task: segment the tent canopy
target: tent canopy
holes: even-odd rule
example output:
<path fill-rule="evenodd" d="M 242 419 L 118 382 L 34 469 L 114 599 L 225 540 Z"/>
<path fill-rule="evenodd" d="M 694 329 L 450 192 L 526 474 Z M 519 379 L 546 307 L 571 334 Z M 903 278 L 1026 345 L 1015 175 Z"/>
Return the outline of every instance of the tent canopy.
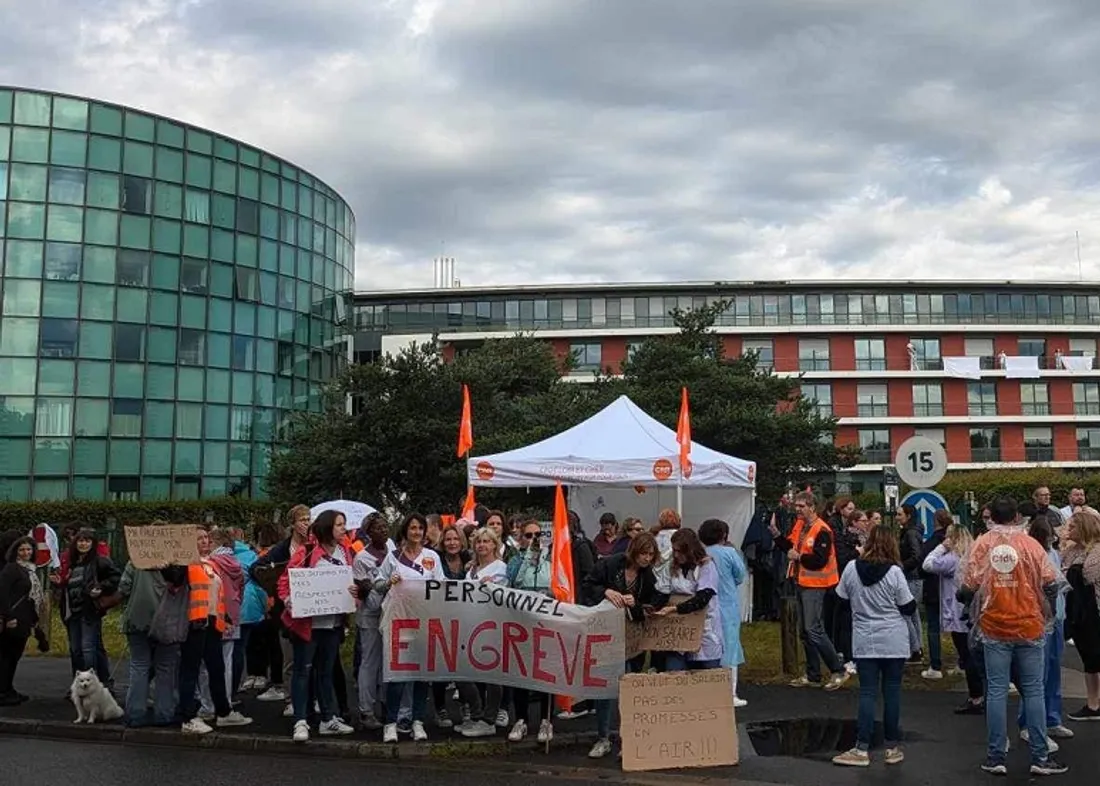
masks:
<path fill-rule="evenodd" d="M 493 455 L 468 458 L 468 481 L 476 486 L 507 487 L 549 485 L 559 481 L 567 485 L 639 486 L 676 486 L 682 483 L 684 488 L 755 488 L 756 463 L 725 455 L 694 442 L 691 449 L 691 470 L 681 478 L 676 433 L 647 414 L 625 396 L 620 396 L 613 403 L 583 422 L 561 433 L 529 446 Z"/>

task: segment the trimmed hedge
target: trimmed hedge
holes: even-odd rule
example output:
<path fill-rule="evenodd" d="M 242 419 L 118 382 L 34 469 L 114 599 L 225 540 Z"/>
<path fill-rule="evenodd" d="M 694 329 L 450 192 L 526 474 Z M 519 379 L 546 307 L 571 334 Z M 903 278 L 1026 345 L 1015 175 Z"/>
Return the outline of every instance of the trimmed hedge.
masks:
<path fill-rule="evenodd" d="M 79 500 L 26 502 L 0 502 L 0 532 L 12 529 L 28 532 L 39 523 L 47 523 L 57 529 L 70 522 L 95 529 L 101 538 L 110 544 L 113 557 L 123 565 L 125 560 L 125 541 L 122 527 L 126 525 L 143 525 L 160 518 L 171 523 L 205 523 L 208 512 L 212 514 L 214 524 L 243 527 L 250 533 L 257 524 L 272 520 L 276 510 L 286 510 L 269 501 L 257 501 L 235 497 L 224 497 L 199 500 L 124 502 L 85 501 Z"/>
<path fill-rule="evenodd" d="M 1007 495 L 1020 502 L 1030 500 L 1035 489 L 1042 486 L 1048 487 L 1052 494 L 1052 505 L 1059 508 L 1068 504 L 1068 495 L 1072 488 L 1083 488 L 1091 505 L 1100 507 L 1100 471 L 1064 470 L 1053 468 L 1036 468 L 1017 470 L 981 470 L 949 472 L 935 488 L 947 501 L 954 511 L 964 504 L 964 496 L 967 491 L 973 492 L 979 506 L 999 496 Z M 884 505 L 883 495 L 875 492 L 865 492 L 854 496 L 858 508 L 865 509 L 882 509 Z M 901 494 L 905 495 L 910 489 L 903 487 Z"/>

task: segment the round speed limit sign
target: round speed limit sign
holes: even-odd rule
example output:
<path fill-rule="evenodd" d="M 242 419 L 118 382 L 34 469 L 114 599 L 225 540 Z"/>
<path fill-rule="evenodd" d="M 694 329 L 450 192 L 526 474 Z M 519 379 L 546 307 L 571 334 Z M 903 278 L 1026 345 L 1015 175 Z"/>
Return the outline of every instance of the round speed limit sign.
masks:
<path fill-rule="evenodd" d="M 898 475 L 903 482 L 912 488 L 923 489 L 931 488 L 942 480 L 947 471 L 948 461 L 944 448 L 938 443 L 925 437 L 915 436 L 905 441 L 900 447 L 895 457 L 895 462 Z"/>

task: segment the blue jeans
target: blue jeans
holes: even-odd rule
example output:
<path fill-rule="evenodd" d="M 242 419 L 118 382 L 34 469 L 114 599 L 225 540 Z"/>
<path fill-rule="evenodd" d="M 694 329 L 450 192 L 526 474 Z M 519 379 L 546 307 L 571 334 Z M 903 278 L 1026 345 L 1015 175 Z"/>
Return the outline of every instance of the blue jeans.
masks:
<path fill-rule="evenodd" d="M 1017 682 L 1029 732 L 1029 747 L 1033 764 L 1047 760 L 1044 688 L 1044 659 L 1045 647 L 1041 644 L 985 641 L 984 652 L 987 680 L 986 715 L 989 758 L 1004 762 L 1007 739 L 1007 699 L 1010 676 L 1014 667 L 1018 676 Z"/>
<path fill-rule="evenodd" d="M 859 679 L 859 694 L 856 748 L 868 752 L 872 741 L 880 682 L 883 699 L 883 713 L 884 743 L 887 748 L 897 747 L 901 740 L 900 719 L 901 685 L 906 659 L 892 658 L 857 658 L 855 662 Z"/>
<path fill-rule="evenodd" d="M 407 683 L 403 682 L 390 682 L 385 684 L 386 696 L 386 724 L 396 724 L 400 714 L 402 699 Z M 411 686 L 412 697 L 411 716 L 412 721 L 424 721 L 427 713 L 427 702 L 429 690 L 429 684 L 424 682 L 413 682 Z"/>
<path fill-rule="evenodd" d="M 239 638 L 235 643 L 231 664 L 232 668 L 230 700 L 239 691 L 243 679 L 246 663 L 246 654 L 250 638 L 259 625 L 258 623 L 241 624 L 239 631 Z"/>
<path fill-rule="evenodd" d="M 938 604 L 926 604 L 925 612 L 930 663 L 930 669 L 938 671 L 942 669 L 942 649 L 940 608 Z"/>
<path fill-rule="evenodd" d="M 107 684 L 111 676 L 110 667 L 102 637 L 102 618 L 97 614 L 88 617 L 82 613 L 75 613 L 67 620 L 66 627 L 69 640 L 70 655 L 74 672 L 78 670 L 94 670 L 102 683 Z"/>
<path fill-rule="evenodd" d="M 673 652 L 668 652 L 666 658 L 664 671 L 668 672 L 713 669 L 720 668 L 720 659 L 708 660 L 689 660 L 685 654 Z"/>
<path fill-rule="evenodd" d="M 155 674 L 154 725 L 163 726 L 172 724 L 176 713 L 176 691 L 180 660 L 180 644 L 161 644 L 152 640 L 145 633 L 128 633 L 127 637 L 130 654 L 129 673 L 129 685 L 125 704 L 126 716 L 125 721 L 128 726 L 140 726 L 146 723 L 150 673 Z"/>
<path fill-rule="evenodd" d="M 316 680 L 317 700 L 320 706 L 321 721 L 329 721 L 335 716 L 337 704 L 333 681 L 333 669 L 339 653 L 339 631 L 335 629 L 313 629 L 309 642 L 292 636 L 293 652 L 293 668 L 291 682 L 291 696 L 295 722 L 307 720 L 310 701 L 310 684 L 315 662 L 317 667 Z"/>
<path fill-rule="evenodd" d="M 598 699 L 594 701 L 598 738 L 603 739 L 609 738 L 613 706 L 617 699 Z M 644 652 L 643 655 L 627 661 L 625 665 L 625 674 L 639 672 L 644 664 Z"/>
<path fill-rule="evenodd" d="M 1044 649 L 1044 701 L 1046 716 L 1045 722 L 1047 729 L 1062 725 L 1062 704 L 1061 663 L 1064 647 L 1064 626 L 1060 621 L 1046 638 Z M 1021 701 L 1017 719 L 1018 728 L 1022 729 L 1026 727 L 1024 705 Z"/>

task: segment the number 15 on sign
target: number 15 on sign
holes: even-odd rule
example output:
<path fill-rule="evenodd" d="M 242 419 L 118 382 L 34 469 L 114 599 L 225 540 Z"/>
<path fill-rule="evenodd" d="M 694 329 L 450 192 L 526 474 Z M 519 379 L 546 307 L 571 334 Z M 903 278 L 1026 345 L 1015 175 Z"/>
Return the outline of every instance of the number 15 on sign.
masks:
<path fill-rule="evenodd" d="M 915 436 L 905 441 L 899 448 L 895 458 L 897 472 L 903 482 L 913 488 L 931 488 L 941 481 L 946 473 L 948 464 L 946 452 L 940 444 L 926 437 Z"/>

